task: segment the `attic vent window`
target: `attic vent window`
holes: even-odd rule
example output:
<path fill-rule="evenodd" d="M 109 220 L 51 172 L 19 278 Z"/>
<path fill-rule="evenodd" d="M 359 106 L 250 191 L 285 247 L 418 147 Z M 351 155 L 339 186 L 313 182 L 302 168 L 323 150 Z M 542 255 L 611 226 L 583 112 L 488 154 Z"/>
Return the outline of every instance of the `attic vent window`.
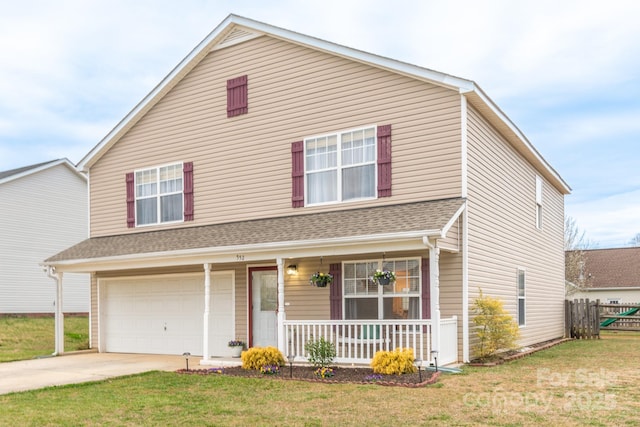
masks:
<path fill-rule="evenodd" d="M 227 116 L 232 117 L 248 113 L 248 76 L 246 75 L 227 80 Z"/>

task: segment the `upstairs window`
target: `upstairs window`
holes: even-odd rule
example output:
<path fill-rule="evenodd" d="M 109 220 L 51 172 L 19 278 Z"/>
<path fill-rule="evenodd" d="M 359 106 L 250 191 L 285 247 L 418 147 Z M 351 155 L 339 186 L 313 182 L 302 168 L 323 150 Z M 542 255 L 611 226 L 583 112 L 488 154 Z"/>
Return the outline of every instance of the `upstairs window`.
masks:
<path fill-rule="evenodd" d="M 318 204 L 376 197 L 376 133 L 374 127 L 367 128 L 310 138 L 304 140 L 305 154 L 306 196 L 307 204 Z"/>
<path fill-rule="evenodd" d="M 175 164 L 166 166 L 136 171 L 135 176 L 135 192 L 136 226 L 182 221 L 184 212 L 183 205 L 183 164 Z"/>
<path fill-rule="evenodd" d="M 292 208 L 300 208 L 305 206 L 361 199 L 392 196 L 392 167 L 391 124 L 319 136 L 293 142 L 291 146 L 291 155 L 292 167 L 291 172 Z"/>
<path fill-rule="evenodd" d="M 536 226 L 538 229 L 542 229 L 543 217 L 542 189 L 542 181 L 540 177 L 536 176 Z"/>

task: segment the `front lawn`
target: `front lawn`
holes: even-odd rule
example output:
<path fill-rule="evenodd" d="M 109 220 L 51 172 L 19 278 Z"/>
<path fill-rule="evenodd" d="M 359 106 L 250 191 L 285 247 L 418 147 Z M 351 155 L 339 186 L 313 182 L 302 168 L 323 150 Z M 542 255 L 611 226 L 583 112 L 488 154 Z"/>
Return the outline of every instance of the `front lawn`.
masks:
<path fill-rule="evenodd" d="M 568 342 L 507 364 L 492 368 L 465 367 L 463 374 L 441 376 L 437 384 L 417 389 L 371 385 L 309 383 L 268 378 L 254 379 L 209 375 L 203 376 L 156 372 L 104 381 L 0 396 L 0 425 L 252 425 L 256 426 L 413 425 L 470 425 L 518 426 L 522 425 L 603 426 L 640 425 L 640 379 L 637 357 L 640 341 L 639 333 L 606 333 L 601 340 Z"/>
<path fill-rule="evenodd" d="M 44 317 L 34 318 L 26 317 L 0 317 L 0 362 L 30 359 L 35 357 L 51 355 L 55 349 L 55 322 L 53 317 Z M 64 318 L 65 334 L 65 352 L 83 350 L 89 348 L 89 327 L 88 316 L 69 316 Z"/>

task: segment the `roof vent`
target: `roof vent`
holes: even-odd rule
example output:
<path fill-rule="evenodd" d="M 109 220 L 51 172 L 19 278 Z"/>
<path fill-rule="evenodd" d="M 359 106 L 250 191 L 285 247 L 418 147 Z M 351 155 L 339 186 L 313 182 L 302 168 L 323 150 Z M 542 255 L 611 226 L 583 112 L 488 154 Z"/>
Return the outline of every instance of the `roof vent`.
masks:
<path fill-rule="evenodd" d="M 235 26 L 212 50 L 222 49 L 260 36 L 261 34 L 256 32 L 239 26 Z"/>

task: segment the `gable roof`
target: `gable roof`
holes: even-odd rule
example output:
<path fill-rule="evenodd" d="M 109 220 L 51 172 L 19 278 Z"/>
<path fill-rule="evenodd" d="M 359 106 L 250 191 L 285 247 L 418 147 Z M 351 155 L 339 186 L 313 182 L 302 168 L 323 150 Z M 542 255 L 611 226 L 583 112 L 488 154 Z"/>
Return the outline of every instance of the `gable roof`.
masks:
<path fill-rule="evenodd" d="M 0 171 L 0 185 L 26 176 L 63 164 L 83 179 L 87 179 L 85 175 L 79 172 L 77 168 L 66 158 L 53 160 L 5 171 Z"/>
<path fill-rule="evenodd" d="M 90 238 L 47 259 L 44 264 L 57 266 L 74 265 L 78 266 L 114 262 L 122 269 L 122 260 L 151 261 L 165 265 L 169 262 L 181 263 L 180 257 L 206 256 L 211 263 L 211 257 L 254 252 L 265 253 L 271 251 L 290 252 L 311 247 L 324 252 L 335 253 L 339 247 L 360 244 L 382 244 L 401 241 L 414 241 L 423 246 L 423 237 L 443 237 L 465 207 L 465 198 L 450 199 L 318 213 L 182 228 Z"/>
<path fill-rule="evenodd" d="M 517 127 L 473 81 L 347 47 L 239 16 L 231 14 L 221 23 L 203 40 L 141 101 L 78 163 L 79 170 L 86 171 L 157 103 L 167 93 L 210 52 L 265 35 L 363 63 L 458 91 L 494 125 L 521 154 L 563 194 L 570 193 L 570 187 L 540 154 Z"/>
<path fill-rule="evenodd" d="M 632 247 L 628 248 L 597 249 L 589 250 L 584 250 L 585 275 L 589 278 L 587 282 L 587 288 L 622 288 L 629 287 L 640 288 L 640 247 Z"/>

